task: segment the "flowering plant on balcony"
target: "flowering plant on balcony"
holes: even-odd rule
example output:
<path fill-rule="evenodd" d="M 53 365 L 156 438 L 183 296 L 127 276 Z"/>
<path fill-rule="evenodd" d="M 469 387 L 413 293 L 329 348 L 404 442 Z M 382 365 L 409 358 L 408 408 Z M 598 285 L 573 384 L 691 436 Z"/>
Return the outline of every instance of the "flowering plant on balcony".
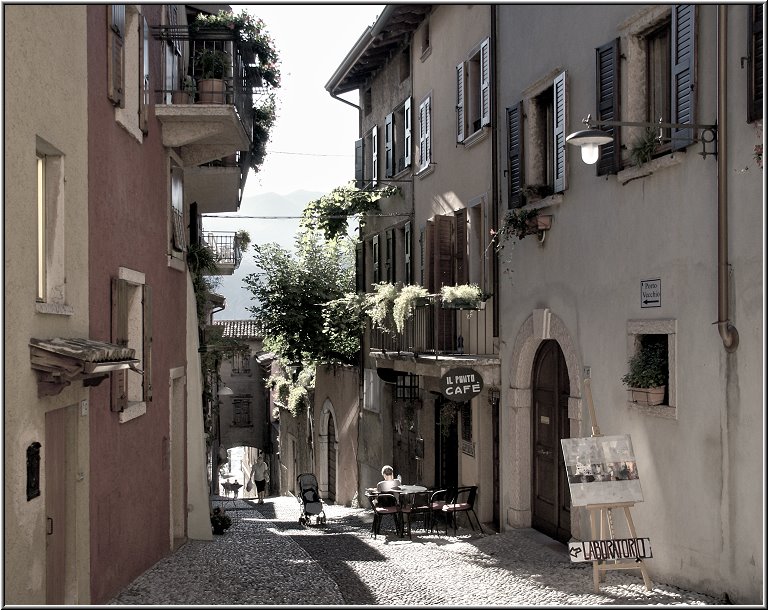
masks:
<path fill-rule="evenodd" d="M 407 285 L 402 287 L 394 301 L 393 306 L 393 316 L 396 328 L 399 333 L 403 333 L 407 319 L 412 315 L 414 303 L 429 296 L 428 290 L 422 286 L 416 285 Z"/>
<path fill-rule="evenodd" d="M 393 312 L 394 302 L 399 292 L 397 286 L 391 283 L 381 282 L 373 285 L 374 292 L 367 295 L 367 306 L 366 313 L 371 319 L 374 326 L 390 333 L 394 333 L 394 323 Z"/>
<path fill-rule="evenodd" d="M 477 284 L 464 284 L 453 286 L 441 286 L 441 299 L 443 306 L 448 308 L 479 309 L 484 306 L 484 294 L 481 289 Z"/>
<path fill-rule="evenodd" d="M 272 37 L 267 33 L 263 19 L 252 16 L 244 9 L 238 14 L 228 11 L 221 10 L 216 14 L 198 14 L 191 27 L 192 31 L 196 32 L 213 29 L 233 30 L 238 34 L 238 41 L 241 51 L 249 62 L 258 56 L 259 64 L 258 69 L 263 79 L 273 87 L 280 87 L 279 57 Z"/>
<path fill-rule="evenodd" d="M 251 148 L 250 165 L 253 170 L 257 172 L 264 161 L 266 156 L 266 146 L 270 139 L 270 131 L 276 119 L 276 103 L 273 95 L 269 95 L 260 105 L 254 105 L 252 109 L 253 113 L 253 135 Z"/>

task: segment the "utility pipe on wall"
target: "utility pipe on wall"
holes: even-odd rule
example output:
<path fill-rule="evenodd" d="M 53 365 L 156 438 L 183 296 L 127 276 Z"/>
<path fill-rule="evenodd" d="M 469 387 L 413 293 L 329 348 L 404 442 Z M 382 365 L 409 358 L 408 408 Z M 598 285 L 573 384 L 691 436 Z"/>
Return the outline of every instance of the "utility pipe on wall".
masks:
<path fill-rule="evenodd" d="M 717 30 L 717 49 L 718 53 L 717 66 L 717 104 L 718 150 L 717 158 L 718 174 L 718 316 L 717 326 L 726 351 L 733 352 L 737 349 L 739 341 L 738 330 L 729 321 L 729 282 L 727 204 L 727 158 L 728 144 L 727 121 L 727 7 L 721 3 L 718 7 Z"/>

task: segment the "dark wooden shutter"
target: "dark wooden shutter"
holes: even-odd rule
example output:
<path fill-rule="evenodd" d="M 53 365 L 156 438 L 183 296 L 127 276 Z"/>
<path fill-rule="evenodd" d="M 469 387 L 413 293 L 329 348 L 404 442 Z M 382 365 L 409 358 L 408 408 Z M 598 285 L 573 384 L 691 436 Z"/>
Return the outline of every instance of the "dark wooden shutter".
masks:
<path fill-rule="evenodd" d="M 597 121 L 620 121 L 620 38 L 616 39 L 596 49 L 596 65 Z M 597 164 L 597 175 L 616 174 L 621 168 L 621 153 L 620 130 L 614 126 L 600 127 L 614 137 L 613 141 L 601 146 L 600 155 Z"/>
<path fill-rule="evenodd" d="M 748 63 L 748 93 L 747 122 L 753 122 L 763 118 L 764 81 L 763 70 L 763 4 L 748 5 L 748 30 L 749 34 Z"/>
<path fill-rule="evenodd" d="M 673 5 L 672 10 L 671 77 L 671 95 L 672 123 L 695 123 L 695 5 Z M 690 128 L 671 128 L 672 150 L 683 149 L 694 141 L 694 131 Z"/>
<path fill-rule="evenodd" d="M 385 281 L 392 283 L 396 282 L 395 274 L 394 245 L 395 238 L 394 237 L 394 229 L 388 229 L 385 234 Z"/>
<path fill-rule="evenodd" d="M 567 188 L 566 167 L 566 145 L 565 141 L 566 133 L 565 125 L 566 121 L 566 71 L 554 78 L 553 87 L 554 121 L 553 129 L 554 155 L 554 166 L 553 170 L 554 178 L 554 193 L 562 192 Z"/>
<path fill-rule="evenodd" d="M 124 107 L 124 69 L 125 29 L 125 5 L 106 5 L 108 27 L 107 42 L 108 97 L 117 106 Z"/>
<path fill-rule="evenodd" d="M 465 208 L 455 212 L 456 237 L 455 250 L 456 271 L 455 280 L 456 284 L 463 284 L 468 283 L 468 268 L 467 264 L 468 254 L 467 231 L 467 216 L 468 210 Z"/>
<path fill-rule="evenodd" d="M 111 342 L 124 347 L 128 347 L 128 283 L 124 280 L 117 278 L 112 278 L 111 283 Z M 128 389 L 127 384 L 127 370 L 111 372 L 111 410 L 116 412 L 123 411 L 127 404 Z"/>
<path fill-rule="evenodd" d="M 480 84 L 481 90 L 480 94 L 481 104 L 481 126 L 489 125 L 491 121 L 491 107 L 490 109 L 491 93 L 490 62 L 490 39 L 485 39 L 481 45 L 480 58 L 480 67 L 481 71 L 480 78 Z"/>
<path fill-rule="evenodd" d="M 393 119 L 393 114 L 391 113 L 385 117 L 384 133 L 385 141 L 385 177 L 390 179 L 394 174 L 394 154 Z"/>
<path fill-rule="evenodd" d="M 363 189 L 365 185 L 364 178 L 365 178 L 364 171 L 365 162 L 364 151 L 364 139 L 355 140 L 355 187 L 358 189 Z"/>
<path fill-rule="evenodd" d="M 435 271 L 433 261 L 433 245 L 435 229 L 434 222 L 430 219 L 426 224 L 425 228 L 422 234 L 422 256 L 423 260 L 422 267 L 422 279 L 423 283 L 432 294 L 436 292 L 435 283 Z"/>
<path fill-rule="evenodd" d="M 438 215 L 434 217 L 435 225 L 433 251 L 435 258 L 435 291 L 438 292 L 443 285 L 454 285 L 455 281 L 454 270 L 454 217 L 446 215 Z"/>
<path fill-rule="evenodd" d="M 152 328 L 152 295 L 150 286 L 143 284 L 142 289 L 143 338 L 143 360 L 142 364 L 143 376 L 143 400 L 146 402 L 151 402 L 153 397 L 152 378 L 152 341 L 153 337 Z"/>
<path fill-rule="evenodd" d="M 372 128 L 371 137 L 372 156 L 371 161 L 372 165 L 371 180 L 370 186 L 373 188 L 377 186 L 378 180 L 378 127 L 377 125 Z"/>
<path fill-rule="evenodd" d="M 465 135 L 465 65 L 463 61 L 456 66 L 456 138 L 457 142 L 463 142 Z"/>
<path fill-rule="evenodd" d="M 372 239 L 373 283 L 377 283 L 381 282 L 380 253 L 380 242 L 379 235 L 375 235 Z"/>
<path fill-rule="evenodd" d="M 356 265 L 355 269 L 356 289 L 357 293 L 366 292 L 364 257 L 364 244 L 359 242 L 356 245 Z"/>
<path fill-rule="evenodd" d="M 523 109 L 522 100 L 515 105 L 506 109 L 507 113 L 508 139 L 507 145 L 508 157 L 508 165 L 507 169 L 508 179 L 508 207 L 513 209 L 525 205 L 525 199 L 522 193 L 523 181 L 523 140 L 522 135 Z"/>
<path fill-rule="evenodd" d="M 407 222 L 404 227 L 403 247 L 404 267 L 404 271 L 405 275 L 404 280 L 404 284 L 407 285 L 413 284 L 413 276 L 411 256 L 412 244 L 411 242 L 412 238 L 411 223 Z"/>

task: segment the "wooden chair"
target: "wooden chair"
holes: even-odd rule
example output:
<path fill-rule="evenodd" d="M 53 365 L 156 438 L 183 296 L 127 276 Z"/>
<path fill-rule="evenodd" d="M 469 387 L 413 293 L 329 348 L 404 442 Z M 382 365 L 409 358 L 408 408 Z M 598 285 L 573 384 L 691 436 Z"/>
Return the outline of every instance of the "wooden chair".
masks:
<path fill-rule="evenodd" d="M 454 537 L 457 531 L 457 513 L 462 512 L 466 513 L 468 522 L 474 532 L 474 526 L 470 517 L 470 512 L 474 516 L 480 530 L 484 534 L 482 527 L 474 510 L 474 504 L 476 500 L 478 486 L 463 486 L 457 488 L 449 497 L 451 498 L 442 506 L 441 511 L 447 516 L 446 521 L 446 536 L 448 518 L 453 518 Z"/>
<path fill-rule="evenodd" d="M 403 519 L 407 525 L 407 532 L 410 539 L 411 537 L 411 523 L 415 515 L 418 519 L 419 514 L 423 517 L 424 529 L 425 531 L 429 529 L 432 510 L 431 503 L 431 492 L 425 491 L 411 494 L 412 501 L 401 506 L 401 512 Z"/>
<path fill-rule="evenodd" d="M 384 517 L 388 515 L 392 516 L 398 536 L 402 536 L 402 516 L 398 499 L 395 495 L 386 493 L 380 493 L 371 496 L 370 500 L 372 504 L 374 512 L 372 531 L 374 538 L 380 533 L 381 524 Z"/>

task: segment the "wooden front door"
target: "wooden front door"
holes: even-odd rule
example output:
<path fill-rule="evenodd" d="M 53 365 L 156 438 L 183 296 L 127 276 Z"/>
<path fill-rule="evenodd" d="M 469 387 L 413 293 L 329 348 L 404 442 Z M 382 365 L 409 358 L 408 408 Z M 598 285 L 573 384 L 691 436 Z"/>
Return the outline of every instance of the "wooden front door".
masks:
<path fill-rule="evenodd" d="M 533 449 L 532 466 L 532 527 L 564 543 L 570 539 L 570 496 L 560 440 L 570 437 L 568 413 L 569 380 L 566 363 L 561 349 L 556 341 L 548 340 L 541 344 L 534 360 L 532 389 L 533 395 L 532 418 Z"/>
<path fill-rule="evenodd" d="M 67 491 L 66 481 L 67 469 L 66 435 L 67 430 L 67 409 L 59 408 L 45 414 L 45 442 L 43 448 L 45 480 L 46 538 L 46 604 L 65 604 L 65 574 L 67 541 L 66 537 L 67 525 L 66 521 Z"/>
<path fill-rule="evenodd" d="M 333 415 L 329 414 L 327 437 L 327 441 L 328 485 L 327 500 L 330 502 L 335 502 L 336 496 L 336 440 L 335 425 Z"/>

